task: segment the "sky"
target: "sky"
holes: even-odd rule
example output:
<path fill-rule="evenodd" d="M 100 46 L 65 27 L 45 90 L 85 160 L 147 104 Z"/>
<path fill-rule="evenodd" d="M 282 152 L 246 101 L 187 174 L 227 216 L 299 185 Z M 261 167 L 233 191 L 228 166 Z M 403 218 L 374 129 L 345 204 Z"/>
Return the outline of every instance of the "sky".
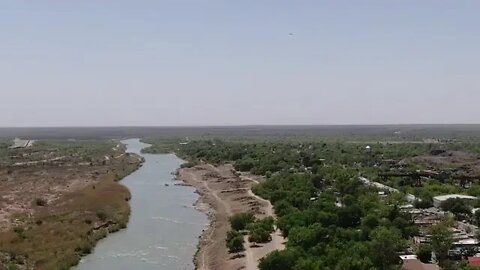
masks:
<path fill-rule="evenodd" d="M 42 1 L 0 0 L 0 126 L 152 126 L 348 124 L 480 123 L 480 1 L 404 0 L 393 1 L 249 0 L 236 1 L 192 0 L 122 0 Z"/>

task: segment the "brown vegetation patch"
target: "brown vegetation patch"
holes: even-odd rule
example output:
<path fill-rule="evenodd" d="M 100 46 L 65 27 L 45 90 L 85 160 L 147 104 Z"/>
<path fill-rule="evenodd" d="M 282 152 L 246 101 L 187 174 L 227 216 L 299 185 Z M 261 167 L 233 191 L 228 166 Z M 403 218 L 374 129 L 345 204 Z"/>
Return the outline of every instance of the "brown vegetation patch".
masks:
<path fill-rule="evenodd" d="M 86 165 L 75 162 L 68 164 L 50 164 L 13 167 L 0 172 L 0 268 L 16 267 L 16 269 L 68 269 L 73 265 L 77 264 L 81 256 L 90 252 L 98 240 L 104 237 L 109 233 L 125 227 L 128 221 L 130 209 L 128 203 L 130 196 L 128 189 L 116 182 L 138 168 L 141 162 L 140 157 L 133 155 L 123 155 L 115 159 L 111 158 L 108 162 L 94 161 Z"/>

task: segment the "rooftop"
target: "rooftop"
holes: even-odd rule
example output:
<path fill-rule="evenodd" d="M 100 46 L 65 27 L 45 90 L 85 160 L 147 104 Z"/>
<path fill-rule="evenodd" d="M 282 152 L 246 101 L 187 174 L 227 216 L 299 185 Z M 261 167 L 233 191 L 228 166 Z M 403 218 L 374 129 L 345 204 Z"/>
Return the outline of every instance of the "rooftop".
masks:
<path fill-rule="evenodd" d="M 440 270 L 439 266 L 435 264 L 426 264 L 417 259 L 411 259 L 409 260 L 404 260 L 402 267 L 402 270 Z"/>
<path fill-rule="evenodd" d="M 417 255 L 411 254 L 407 255 L 400 255 L 400 258 L 403 260 L 401 261 L 410 260 L 415 260 L 417 259 Z"/>
<path fill-rule="evenodd" d="M 443 195 L 434 197 L 433 199 L 439 201 L 444 201 L 450 199 L 458 198 L 463 199 L 469 199 L 474 200 L 472 199 L 477 199 L 477 197 L 467 195 L 457 194 L 450 194 L 446 195 Z"/>
<path fill-rule="evenodd" d="M 480 266 L 480 257 L 468 257 L 468 261 L 470 266 Z"/>

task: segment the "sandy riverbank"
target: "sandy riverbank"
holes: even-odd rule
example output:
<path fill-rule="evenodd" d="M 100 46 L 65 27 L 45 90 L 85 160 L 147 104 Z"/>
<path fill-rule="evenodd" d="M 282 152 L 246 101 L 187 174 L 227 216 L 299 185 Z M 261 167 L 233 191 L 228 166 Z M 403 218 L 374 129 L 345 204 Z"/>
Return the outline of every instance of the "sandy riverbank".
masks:
<path fill-rule="evenodd" d="M 278 231 L 272 234 L 272 242 L 256 247 L 251 247 L 247 240 L 245 245 L 246 251 L 242 253 L 242 257 L 234 257 L 234 255 L 228 253 L 225 243 L 226 232 L 230 229 L 228 218 L 232 215 L 236 213 L 252 211 L 258 218 L 262 218 L 273 215 L 273 208 L 269 201 L 263 199 L 255 195 L 251 191 L 251 186 L 259 182 L 254 177 L 246 176 L 238 176 L 232 166 L 226 165 L 215 167 L 211 165 L 201 165 L 191 168 L 184 168 L 179 170 L 178 179 L 186 183 L 195 187 L 200 195 L 200 197 L 196 204 L 197 209 L 205 212 L 209 216 L 210 226 L 204 232 L 200 240 L 198 252 L 194 260 L 198 270 L 238 270 L 236 269 L 257 270 L 258 260 L 274 250 L 283 249 L 285 240 Z"/>

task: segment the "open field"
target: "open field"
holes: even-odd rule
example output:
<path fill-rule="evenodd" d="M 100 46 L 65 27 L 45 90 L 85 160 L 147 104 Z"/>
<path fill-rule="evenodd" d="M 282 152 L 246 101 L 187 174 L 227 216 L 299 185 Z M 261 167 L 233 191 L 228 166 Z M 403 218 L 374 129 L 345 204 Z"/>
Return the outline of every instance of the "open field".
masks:
<path fill-rule="evenodd" d="M 129 214 L 129 191 L 117 182 L 136 169 L 141 163 L 141 159 L 137 156 L 124 153 L 124 147 L 117 142 L 107 141 L 40 141 L 28 148 L 12 149 L 4 151 L 5 161 L 0 168 L 0 268 L 17 269 L 67 269 L 78 262 L 82 254 L 89 253 L 97 241 L 108 233 L 126 226 Z"/>

